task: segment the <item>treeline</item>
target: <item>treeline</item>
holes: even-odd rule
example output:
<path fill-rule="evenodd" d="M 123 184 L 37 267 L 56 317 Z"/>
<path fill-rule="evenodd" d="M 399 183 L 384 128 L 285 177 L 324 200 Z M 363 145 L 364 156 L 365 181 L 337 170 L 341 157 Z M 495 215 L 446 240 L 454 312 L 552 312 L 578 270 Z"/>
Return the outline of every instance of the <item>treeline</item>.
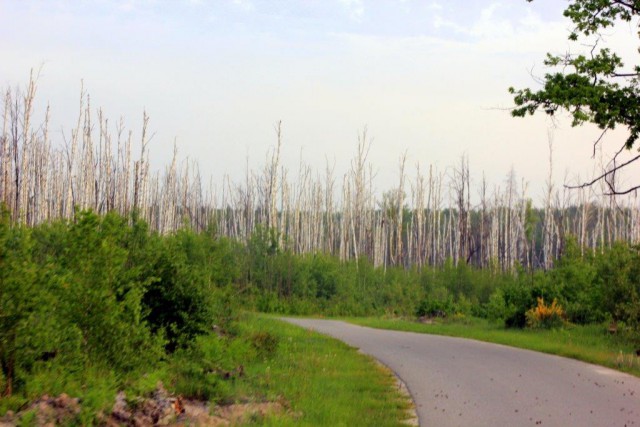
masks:
<path fill-rule="evenodd" d="M 322 172 L 302 163 L 295 174 L 283 168 L 280 161 L 281 127 L 277 127 L 275 149 L 268 155 L 263 170 L 247 170 L 244 182 L 233 182 L 227 177 L 219 187 L 204 181 L 197 164 L 177 161 L 177 149 L 171 162 L 162 173 L 153 171 L 149 163 L 148 116 L 144 115 L 141 134 L 136 137 L 119 122 L 112 124 L 100 109 L 92 110 L 87 93 L 81 92 L 78 121 L 63 141 L 52 141 L 49 129 L 49 107 L 43 112 L 43 123 L 34 123 L 36 114 L 36 81 L 31 79 L 25 91 L 8 89 L 4 97 L 2 132 L 0 136 L 0 199 L 8 208 L 13 221 L 31 226 L 60 218 L 71 219 L 77 207 L 103 214 L 115 211 L 126 217 L 136 211 L 156 232 L 169 233 L 187 225 L 198 232 L 215 227 L 219 234 L 246 244 L 257 229 L 275 230 L 279 249 L 298 254 L 325 253 L 346 261 L 368 258 L 376 267 L 402 267 L 444 266 L 448 260 L 481 268 L 496 267 L 504 271 L 514 271 L 519 266 L 548 269 L 564 251 L 567 235 L 576 236 L 582 251 L 597 252 L 621 240 L 632 244 L 640 241 L 640 206 L 636 194 L 620 197 L 595 196 L 599 189 L 590 188 L 571 191 L 547 186 L 541 207 L 535 207 L 527 193 L 527 185 L 511 172 L 502 186 L 491 186 L 484 180 L 473 187 L 467 158 L 445 171 L 417 166 L 412 177 L 408 174 L 405 156 L 398 160 L 398 184 L 380 196 L 373 187 L 373 168 L 367 159 L 370 144 L 365 131 L 360 137 L 350 170 L 339 175 L 329 166 Z M 479 201 L 472 203 L 471 193 L 478 194 Z"/>

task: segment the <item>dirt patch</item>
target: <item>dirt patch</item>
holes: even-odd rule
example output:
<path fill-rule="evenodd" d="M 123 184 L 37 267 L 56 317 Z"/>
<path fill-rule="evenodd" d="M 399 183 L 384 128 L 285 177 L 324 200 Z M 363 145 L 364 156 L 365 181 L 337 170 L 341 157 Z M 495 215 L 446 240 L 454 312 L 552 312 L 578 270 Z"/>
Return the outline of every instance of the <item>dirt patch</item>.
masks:
<path fill-rule="evenodd" d="M 151 396 L 128 399 L 124 392 L 119 392 L 111 411 L 108 415 L 99 416 L 100 424 L 108 427 L 125 426 L 145 427 L 152 426 L 224 426 L 234 425 L 253 420 L 257 421 L 267 416 L 287 412 L 285 404 L 278 402 L 253 402 L 211 407 L 207 402 L 184 399 L 169 393 L 159 382 Z M 9 412 L 0 419 L 0 427 L 16 426 L 27 412 L 35 412 L 35 426 L 46 426 L 66 425 L 73 422 L 81 411 L 81 404 L 78 398 L 72 398 L 65 394 L 55 397 L 43 396 L 24 410 L 16 414 Z"/>
<path fill-rule="evenodd" d="M 0 426 L 5 427 L 17 425 L 22 415 L 30 412 L 35 414 L 34 423 L 39 426 L 45 426 L 66 425 L 73 421 L 78 415 L 81 409 L 80 403 L 78 398 L 70 398 L 67 394 L 63 393 L 56 397 L 52 397 L 44 395 L 18 414 L 14 414 L 12 411 L 8 411 L 4 417 L 0 418 Z"/>
<path fill-rule="evenodd" d="M 437 317 L 429 316 L 420 316 L 417 321 L 420 323 L 429 325 L 434 324 Z"/>
<path fill-rule="evenodd" d="M 223 426 L 239 424 L 246 420 L 259 419 L 271 414 L 276 414 L 284 411 L 283 405 L 275 402 L 235 404 L 222 406 L 217 406 L 212 409 L 207 402 L 183 399 L 179 396 L 170 395 L 164 388 L 160 382 L 152 396 L 146 399 L 135 401 L 133 405 L 128 402 L 123 392 L 119 393 L 111 413 L 106 424 L 113 427 L 122 425 L 139 427 L 154 426 L 194 426 Z"/>
<path fill-rule="evenodd" d="M 174 422 L 177 417 L 184 412 L 182 400 L 179 396 L 171 396 L 164 388 L 162 383 L 158 383 L 156 389 L 149 398 L 136 398 L 128 400 L 124 392 L 119 392 L 111 412 L 105 421 L 106 426 L 140 426 L 168 425 Z"/>
<path fill-rule="evenodd" d="M 209 426 L 223 426 L 236 425 L 251 420 L 258 420 L 267 416 L 282 413 L 286 410 L 282 404 L 275 402 L 251 403 L 234 404 L 214 407 L 212 411 L 206 403 L 195 401 L 187 401 L 184 406 L 185 412 L 177 418 L 173 426 L 184 426 L 188 425 Z"/>

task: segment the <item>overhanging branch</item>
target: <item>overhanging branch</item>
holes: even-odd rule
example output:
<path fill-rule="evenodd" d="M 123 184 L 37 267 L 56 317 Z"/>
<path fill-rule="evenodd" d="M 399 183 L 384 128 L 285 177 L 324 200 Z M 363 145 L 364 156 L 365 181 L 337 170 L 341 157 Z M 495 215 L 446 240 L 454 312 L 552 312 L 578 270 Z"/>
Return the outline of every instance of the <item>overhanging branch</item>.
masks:
<path fill-rule="evenodd" d="M 579 189 L 589 187 L 599 181 L 604 179 L 607 182 L 611 192 L 604 194 L 609 195 L 622 195 L 627 194 L 631 192 L 640 188 L 640 185 L 631 188 L 624 191 L 616 191 L 613 184 L 607 180 L 607 178 L 621 169 L 636 161 L 640 159 L 640 154 L 621 164 L 616 166 L 590 181 L 579 185 L 573 186 L 569 185 L 565 185 L 565 188 L 570 189 Z"/>
<path fill-rule="evenodd" d="M 625 195 L 633 192 L 639 189 L 640 189 L 640 185 L 637 186 L 633 187 L 632 187 L 624 191 L 618 191 L 614 190 L 611 192 L 604 193 L 604 195 L 612 196 L 621 195 Z"/>

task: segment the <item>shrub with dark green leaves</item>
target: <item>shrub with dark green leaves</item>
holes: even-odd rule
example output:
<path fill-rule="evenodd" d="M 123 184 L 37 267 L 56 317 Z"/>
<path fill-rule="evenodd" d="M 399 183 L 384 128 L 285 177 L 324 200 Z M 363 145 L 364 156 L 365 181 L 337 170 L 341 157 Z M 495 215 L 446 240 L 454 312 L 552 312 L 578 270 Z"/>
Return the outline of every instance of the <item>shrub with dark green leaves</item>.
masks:
<path fill-rule="evenodd" d="M 240 287 L 235 286 L 241 271 L 237 245 L 208 233 L 195 233 L 187 229 L 165 237 L 149 231 L 147 224 L 134 215 L 129 220 L 113 212 L 101 217 L 90 211 L 77 211 L 72 221 L 63 220 L 30 228 L 10 223 L 7 213 L 0 216 L 0 394 L 20 393 L 16 402 L 56 390 L 79 390 L 88 405 L 97 410 L 108 400 L 113 381 L 101 388 L 98 398 L 81 386 L 91 383 L 90 373 L 99 371 L 115 381 L 160 365 L 168 350 L 200 348 L 208 358 L 203 364 L 224 370 L 235 354 L 255 354 L 248 341 L 242 346 L 240 340 L 223 340 L 220 336 L 231 337 L 234 333 Z M 217 381 L 201 371 L 209 394 L 219 396 Z M 198 358 L 184 365 L 182 378 L 188 378 L 190 366 L 198 373 Z M 196 337 L 206 335 L 221 339 L 216 343 L 195 343 Z"/>
<path fill-rule="evenodd" d="M 611 317 L 615 322 L 620 322 L 626 326 L 623 330 L 629 337 L 640 346 L 640 246 L 631 247 L 627 244 L 619 243 L 596 258 L 597 282 L 601 289 L 601 306 Z"/>
<path fill-rule="evenodd" d="M 30 231 L 24 227 L 11 225 L 8 213 L 3 209 L 0 215 L 0 364 L 2 375 L 2 395 L 11 395 L 17 382 L 22 379 L 24 369 L 35 361 L 39 352 L 46 348 L 46 334 L 40 322 L 46 323 L 46 305 L 53 298 L 37 286 L 37 266 L 32 262 L 30 254 L 32 244 Z"/>
<path fill-rule="evenodd" d="M 126 219 L 113 212 L 101 217 L 89 211 L 78 212 L 75 222 L 70 225 L 65 244 L 65 250 L 59 260 L 59 296 L 65 303 L 61 310 L 66 321 L 78 328 L 82 334 L 82 351 L 94 360 L 102 361 L 117 369 L 131 369 L 143 365 L 150 359 L 157 359 L 160 353 L 159 340 L 151 333 L 143 316 L 142 297 L 151 279 L 140 274 L 140 266 L 128 266 L 128 250 L 125 244 L 129 228 Z"/>
<path fill-rule="evenodd" d="M 419 317 L 425 317 L 430 318 L 437 317 L 441 317 L 441 318 L 449 316 L 455 313 L 455 306 L 451 298 L 447 298 L 446 300 L 440 300 L 430 299 L 426 298 L 419 305 L 416 311 L 416 315 Z"/>
<path fill-rule="evenodd" d="M 146 319 L 154 331 L 163 331 L 167 340 L 167 348 L 171 351 L 192 341 L 196 336 L 211 332 L 215 326 L 229 330 L 234 315 L 231 310 L 230 283 L 240 274 L 236 262 L 229 254 L 232 249 L 225 239 L 219 240 L 209 235 L 196 233 L 190 230 L 181 230 L 174 234 L 163 238 L 159 251 L 152 268 L 153 279 L 147 287 L 143 297 L 143 302 L 146 312 Z"/>
<path fill-rule="evenodd" d="M 494 320 L 502 319 L 506 327 L 524 328 L 527 323 L 526 312 L 537 305 L 537 298 L 541 297 L 547 299 L 559 299 L 559 288 L 551 281 L 549 276 L 542 271 L 532 272 L 520 271 L 518 275 L 502 282 L 501 286 L 494 292 L 486 306 L 487 317 Z"/>
<path fill-rule="evenodd" d="M 558 287 L 558 299 L 565 309 L 567 320 L 574 323 L 583 324 L 604 321 L 607 315 L 602 303 L 602 288 L 597 285 L 597 271 L 591 251 L 582 251 L 574 237 L 568 236 L 565 243 L 563 256 L 555 264 L 554 269 L 548 272 L 549 280 Z"/>
<path fill-rule="evenodd" d="M 313 285 L 313 290 L 315 290 L 315 297 L 320 299 L 329 300 L 335 296 L 338 291 L 339 281 L 339 275 L 340 265 L 338 260 L 325 254 L 315 254 L 311 257 L 310 264 L 310 274 Z"/>

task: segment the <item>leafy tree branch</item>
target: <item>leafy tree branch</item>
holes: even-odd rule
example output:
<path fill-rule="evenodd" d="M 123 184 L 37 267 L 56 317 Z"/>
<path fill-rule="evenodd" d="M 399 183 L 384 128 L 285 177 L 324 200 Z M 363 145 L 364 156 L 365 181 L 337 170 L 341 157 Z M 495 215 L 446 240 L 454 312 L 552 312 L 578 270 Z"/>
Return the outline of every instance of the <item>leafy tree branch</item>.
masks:
<path fill-rule="evenodd" d="M 635 65 L 632 70 L 626 69 L 622 58 L 609 48 L 600 48 L 597 43 L 601 40 L 600 31 L 623 22 L 631 22 L 636 20 L 640 14 L 640 0 L 571 0 L 564 13 L 575 25 L 569 36 L 570 40 L 577 41 L 582 37 L 597 37 L 589 55 L 556 55 L 548 53 L 544 63 L 551 71 L 545 74 L 540 90 L 509 88 L 509 92 L 514 96 L 515 107 L 512 111 L 513 117 L 523 117 L 534 114 L 540 109 L 551 117 L 560 111 L 568 111 L 572 118 L 572 127 L 587 123 L 594 123 L 604 132 L 622 125 L 628 130 L 629 135 L 625 142 L 625 148 L 629 150 L 635 146 L 640 136 L 640 65 Z M 631 160 L 613 168 L 594 180 L 583 185 L 588 186 L 602 179 L 606 179 L 622 168 L 636 161 L 638 156 Z M 620 191 L 610 187 L 611 194 L 626 194 L 639 187 Z M 600 136 L 594 145 L 600 143 Z"/>

